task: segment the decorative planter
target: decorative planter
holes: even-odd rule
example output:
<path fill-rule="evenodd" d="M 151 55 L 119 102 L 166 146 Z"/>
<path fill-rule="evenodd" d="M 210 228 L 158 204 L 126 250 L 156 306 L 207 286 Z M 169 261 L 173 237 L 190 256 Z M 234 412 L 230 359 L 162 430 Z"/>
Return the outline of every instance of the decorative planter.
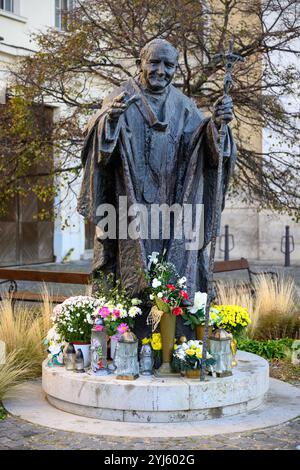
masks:
<path fill-rule="evenodd" d="M 196 339 L 202 341 L 204 340 L 205 326 L 206 325 L 197 325 L 195 328 Z M 209 327 L 208 334 L 208 338 L 212 333 L 212 327 Z"/>
<path fill-rule="evenodd" d="M 84 360 L 84 367 L 86 368 L 90 366 L 91 362 L 90 343 L 78 342 L 73 342 L 75 350 L 81 349 L 83 354 Z"/>
<path fill-rule="evenodd" d="M 172 356 L 174 348 L 174 341 L 176 329 L 176 316 L 170 313 L 164 313 L 161 318 L 160 323 L 160 329 L 162 344 L 162 364 L 158 371 L 158 375 L 163 375 L 172 373 L 171 364 Z"/>
<path fill-rule="evenodd" d="M 194 369 L 188 370 L 186 372 L 186 377 L 191 379 L 195 379 L 200 378 L 200 369 L 196 368 L 198 369 Z"/>

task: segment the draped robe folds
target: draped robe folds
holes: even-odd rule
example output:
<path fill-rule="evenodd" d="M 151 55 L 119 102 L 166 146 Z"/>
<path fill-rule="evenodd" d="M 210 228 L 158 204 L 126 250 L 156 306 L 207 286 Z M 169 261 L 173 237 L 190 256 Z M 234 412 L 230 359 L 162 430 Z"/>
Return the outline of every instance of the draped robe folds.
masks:
<path fill-rule="evenodd" d="M 187 278 L 187 288 L 192 302 L 195 291 L 206 291 L 208 267 L 207 246 L 211 240 L 212 220 L 217 182 L 218 148 L 218 131 L 212 120 L 204 118 L 194 102 L 173 86 L 169 85 L 163 94 L 152 96 L 131 79 L 118 88 L 104 100 L 102 108 L 90 121 L 82 153 L 84 173 L 78 204 L 78 212 L 96 225 L 100 219 L 96 209 L 102 204 L 112 204 L 117 210 L 117 239 L 109 239 L 101 240 L 95 235 L 93 271 L 113 272 L 117 278 L 121 279 L 123 286 L 134 295 L 139 295 L 147 285 L 143 274 L 147 269 L 148 257 L 153 251 L 166 252 L 166 259 L 175 265 L 179 274 Z M 159 240 L 145 239 L 118 238 L 118 219 L 127 218 L 128 226 L 133 219 L 126 212 L 119 214 L 118 202 L 120 196 L 126 196 L 128 207 L 134 204 L 143 204 L 150 214 L 151 204 L 193 204 L 193 213 L 197 204 L 203 204 L 204 216 L 204 237 L 202 249 L 187 250 L 185 236 L 181 239 Z M 121 116 L 117 122 L 110 120 L 107 111 L 112 99 L 125 91 L 131 96 L 138 95 L 140 99 L 129 107 Z M 235 146 L 228 126 L 226 139 L 222 191 L 223 189 L 223 206 L 228 183 L 235 161 Z M 145 313 L 139 327 L 139 336 L 146 333 Z M 181 321 L 178 321 L 178 335 L 186 332 Z"/>

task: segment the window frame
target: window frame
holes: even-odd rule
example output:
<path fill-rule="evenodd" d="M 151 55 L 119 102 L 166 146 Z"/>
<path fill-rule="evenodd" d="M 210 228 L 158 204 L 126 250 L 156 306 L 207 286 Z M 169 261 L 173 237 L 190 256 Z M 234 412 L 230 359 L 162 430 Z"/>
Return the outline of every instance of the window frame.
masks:
<path fill-rule="evenodd" d="M 15 11 L 15 4 L 14 0 L 0 0 L 0 10 L 2 10 L 10 13 L 14 13 Z M 9 6 L 6 5 L 10 4 L 9 5 Z"/>
<path fill-rule="evenodd" d="M 55 7 L 55 28 L 61 31 L 66 31 L 68 30 L 68 26 L 66 21 L 64 21 L 63 16 L 65 12 L 69 12 L 73 10 L 74 9 L 76 5 L 76 1 L 74 0 L 55 0 L 54 9 Z"/>

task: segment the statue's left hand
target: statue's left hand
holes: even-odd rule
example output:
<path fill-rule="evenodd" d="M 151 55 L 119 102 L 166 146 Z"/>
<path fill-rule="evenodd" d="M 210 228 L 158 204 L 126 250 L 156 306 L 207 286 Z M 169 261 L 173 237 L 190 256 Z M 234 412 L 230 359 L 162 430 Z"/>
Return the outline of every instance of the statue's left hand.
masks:
<path fill-rule="evenodd" d="M 226 124 L 227 124 L 233 120 L 233 103 L 231 97 L 227 95 L 224 96 L 218 99 L 214 105 L 214 109 L 212 118 L 215 123 L 218 127 L 220 127 L 223 120 Z"/>

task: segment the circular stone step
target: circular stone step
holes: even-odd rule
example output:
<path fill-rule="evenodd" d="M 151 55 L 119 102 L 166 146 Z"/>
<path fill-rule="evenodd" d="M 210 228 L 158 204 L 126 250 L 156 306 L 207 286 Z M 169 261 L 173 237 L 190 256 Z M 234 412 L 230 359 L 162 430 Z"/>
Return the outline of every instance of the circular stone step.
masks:
<path fill-rule="evenodd" d="M 142 423 L 198 421 L 217 418 L 246 412 L 260 405 L 269 386 L 269 372 L 267 360 L 253 354 L 239 351 L 237 357 L 239 366 L 233 370 L 233 377 L 217 378 L 208 377 L 204 383 L 197 380 L 178 377 L 170 378 L 140 377 L 134 381 L 117 380 L 114 375 L 96 377 L 87 373 L 83 374 L 67 371 L 63 368 L 58 367 L 52 368 L 47 366 L 47 360 L 43 364 L 42 385 L 49 402 L 58 409 L 77 415 L 104 420 Z"/>

